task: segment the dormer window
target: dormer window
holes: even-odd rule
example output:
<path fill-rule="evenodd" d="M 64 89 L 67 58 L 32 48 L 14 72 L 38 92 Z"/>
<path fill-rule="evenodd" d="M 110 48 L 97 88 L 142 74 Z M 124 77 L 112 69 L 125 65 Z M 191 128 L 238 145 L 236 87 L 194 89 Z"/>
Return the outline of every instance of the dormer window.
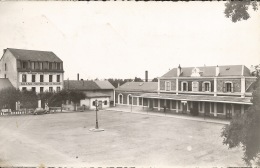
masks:
<path fill-rule="evenodd" d="M 188 82 L 182 82 L 181 87 L 181 91 L 188 91 Z"/>

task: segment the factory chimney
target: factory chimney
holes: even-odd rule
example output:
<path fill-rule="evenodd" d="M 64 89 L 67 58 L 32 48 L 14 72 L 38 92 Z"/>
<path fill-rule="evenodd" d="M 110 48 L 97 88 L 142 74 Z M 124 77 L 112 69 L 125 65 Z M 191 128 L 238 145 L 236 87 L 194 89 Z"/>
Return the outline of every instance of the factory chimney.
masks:
<path fill-rule="evenodd" d="M 79 82 L 79 72 L 77 75 L 77 79 Z"/>
<path fill-rule="evenodd" d="M 148 82 L 148 71 L 145 71 L 145 82 Z"/>

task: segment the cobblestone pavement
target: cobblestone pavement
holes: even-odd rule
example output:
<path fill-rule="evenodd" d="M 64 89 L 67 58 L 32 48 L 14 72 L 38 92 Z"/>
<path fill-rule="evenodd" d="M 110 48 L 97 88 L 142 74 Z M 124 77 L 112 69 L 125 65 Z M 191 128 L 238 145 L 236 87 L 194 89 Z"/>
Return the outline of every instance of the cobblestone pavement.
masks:
<path fill-rule="evenodd" d="M 47 167 L 57 166 L 78 167 L 100 166 L 105 167 L 111 166 L 115 167 L 119 166 L 155 167 L 199 167 L 244 166 L 242 159 L 242 149 L 234 149 L 230 150 L 222 144 L 223 139 L 219 136 L 224 125 L 220 124 L 179 119 L 172 117 L 160 117 L 152 115 L 146 115 L 135 113 L 124 113 L 116 111 L 98 111 L 99 127 L 105 130 L 101 132 L 92 132 L 88 130 L 95 127 L 95 111 L 82 112 L 60 113 L 41 115 L 8 116 L 0 117 L 0 166 L 39 166 L 43 165 Z"/>

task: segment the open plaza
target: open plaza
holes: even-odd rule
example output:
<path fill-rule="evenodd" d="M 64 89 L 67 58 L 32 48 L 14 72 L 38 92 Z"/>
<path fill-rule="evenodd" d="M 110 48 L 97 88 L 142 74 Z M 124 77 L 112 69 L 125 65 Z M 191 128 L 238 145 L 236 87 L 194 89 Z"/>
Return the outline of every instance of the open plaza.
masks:
<path fill-rule="evenodd" d="M 116 111 L 115 109 L 102 110 L 98 112 L 99 122 L 99 126 L 105 130 L 101 132 L 93 132 L 88 129 L 95 128 L 96 111 L 74 112 L 66 112 L 40 115 L 0 116 L 0 159 L 0 166 L 44 166 L 49 167 L 53 166 L 82 167 L 94 166 L 151 167 L 185 167 L 244 166 L 242 159 L 242 149 L 230 149 L 222 144 L 221 131 L 225 124 L 218 123 L 197 121 L 160 115 L 154 115 L 142 113 L 131 113 Z"/>

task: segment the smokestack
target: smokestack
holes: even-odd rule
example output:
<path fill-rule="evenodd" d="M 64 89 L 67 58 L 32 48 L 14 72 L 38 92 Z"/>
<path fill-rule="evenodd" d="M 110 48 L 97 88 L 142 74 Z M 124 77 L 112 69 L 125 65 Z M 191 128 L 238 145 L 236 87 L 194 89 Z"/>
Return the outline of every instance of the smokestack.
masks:
<path fill-rule="evenodd" d="M 145 82 L 148 82 L 148 71 L 145 71 Z"/>
<path fill-rule="evenodd" d="M 216 73 L 215 76 L 219 76 L 220 71 L 218 65 L 217 65 L 216 69 Z"/>
<path fill-rule="evenodd" d="M 79 82 L 79 72 L 77 75 L 77 79 Z"/>

